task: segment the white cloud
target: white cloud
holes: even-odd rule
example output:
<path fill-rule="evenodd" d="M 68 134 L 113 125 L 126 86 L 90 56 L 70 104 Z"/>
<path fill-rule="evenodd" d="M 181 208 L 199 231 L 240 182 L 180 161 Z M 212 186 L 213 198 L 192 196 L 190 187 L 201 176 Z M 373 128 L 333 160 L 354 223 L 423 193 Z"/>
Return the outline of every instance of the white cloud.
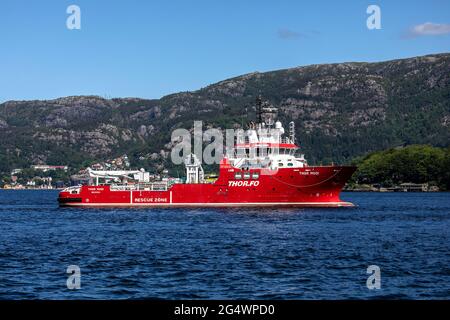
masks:
<path fill-rule="evenodd" d="M 446 34 L 450 34 L 450 24 L 439 24 L 428 22 L 426 23 L 414 26 L 411 30 L 411 35 L 416 36 L 440 35 Z"/>

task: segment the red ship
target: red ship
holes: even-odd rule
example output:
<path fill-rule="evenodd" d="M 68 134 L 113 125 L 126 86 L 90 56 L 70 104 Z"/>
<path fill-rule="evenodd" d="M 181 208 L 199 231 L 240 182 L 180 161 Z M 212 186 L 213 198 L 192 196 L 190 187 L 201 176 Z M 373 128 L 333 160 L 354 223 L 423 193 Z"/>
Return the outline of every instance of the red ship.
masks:
<path fill-rule="evenodd" d="M 284 138 L 284 128 L 279 121 L 272 121 L 277 108 L 267 107 L 258 100 L 258 109 L 259 122 L 251 125 L 244 136 L 237 137 L 232 152 L 228 152 L 220 162 L 218 178 L 212 182 L 205 179 L 201 163 L 193 153 L 185 158 L 186 174 L 186 181 L 183 182 L 171 179 L 150 182 L 149 173 L 142 170 L 136 171 L 96 171 L 89 169 L 90 176 L 96 181 L 91 185 L 76 186 L 67 188 L 60 192 L 58 200 L 61 206 L 100 207 L 352 207 L 352 203 L 339 200 L 340 192 L 357 167 L 352 166 L 329 165 L 325 166 L 309 166 L 295 142 L 294 122 L 289 123 L 289 136 Z M 102 178 L 106 183 L 99 183 Z"/>

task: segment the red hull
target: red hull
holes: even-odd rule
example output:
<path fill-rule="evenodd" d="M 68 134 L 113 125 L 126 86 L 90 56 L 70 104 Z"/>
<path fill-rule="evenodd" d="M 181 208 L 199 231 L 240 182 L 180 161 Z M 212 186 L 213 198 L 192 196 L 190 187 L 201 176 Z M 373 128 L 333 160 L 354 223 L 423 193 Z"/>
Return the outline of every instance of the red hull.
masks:
<path fill-rule="evenodd" d="M 236 172 L 244 173 L 245 171 L 228 166 L 221 166 L 219 178 L 213 183 L 185 184 L 174 184 L 165 191 L 135 190 L 115 190 L 110 185 L 90 186 L 82 186 L 77 194 L 62 190 L 59 196 L 60 205 L 65 206 L 108 207 L 258 207 L 265 206 L 288 207 L 340 207 L 353 206 L 353 204 L 339 200 L 339 195 L 345 184 L 357 168 L 350 166 L 324 166 L 297 168 L 280 168 L 275 174 L 267 175 L 259 169 L 253 169 L 249 171 L 250 175 L 248 179 L 235 179 Z"/>

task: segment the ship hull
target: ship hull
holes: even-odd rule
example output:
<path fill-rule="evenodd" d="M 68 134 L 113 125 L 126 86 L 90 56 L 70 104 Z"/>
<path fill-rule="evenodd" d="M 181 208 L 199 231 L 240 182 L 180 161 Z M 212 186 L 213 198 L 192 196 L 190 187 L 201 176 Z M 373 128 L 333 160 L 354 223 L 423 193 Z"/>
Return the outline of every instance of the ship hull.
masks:
<path fill-rule="evenodd" d="M 340 200 L 339 195 L 345 184 L 357 168 L 350 166 L 318 166 L 314 167 L 278 169 L 275 173 L 256 169 L 247 171 L 231 167 L 221 167 L 219 178 L 213 183 L 183 184 L 175 184 L 163 191 L 147 190 L 142 187 L 138 190 L 130 186 L 128 191 L 121 186 L 117 188 L 108 185 L 92 186 L 82 186 L 77 193 L 62 191 L 58 199 L 61 206 L 82 207 L 146 207 L 155 208 L 188 207 L 309 207 L 352 207 L 352 203 Z"/>

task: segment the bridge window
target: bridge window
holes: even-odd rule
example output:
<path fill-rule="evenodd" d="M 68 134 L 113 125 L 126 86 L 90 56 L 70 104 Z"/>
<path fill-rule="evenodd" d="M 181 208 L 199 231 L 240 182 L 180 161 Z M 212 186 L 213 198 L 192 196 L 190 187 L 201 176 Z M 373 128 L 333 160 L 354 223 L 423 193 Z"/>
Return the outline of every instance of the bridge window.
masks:
<path fill-rule="evenodd" d="M 290 161 L 287 165 L 290 167 L 294 166 L 293 165 L 292 161 L 291 163 Z"/>
<path fill-rule="evenodd" d="M 236 172 L 238 173 L 235 173 L 235 179 L 242 179 L 242 174 L 240 172 Z"/>
<path fill-rule="evenodd" d="M 259 179 L 259 173 L 258 172 L 254 172 L 252 175 L 252 179 Z"/>
<path fill-rule="evenodd" d="M 246 178 L 246 180 L 250 179 L 250 173 L 249 172 L 245 172 L 243 176 L 245 180 Z"/>

